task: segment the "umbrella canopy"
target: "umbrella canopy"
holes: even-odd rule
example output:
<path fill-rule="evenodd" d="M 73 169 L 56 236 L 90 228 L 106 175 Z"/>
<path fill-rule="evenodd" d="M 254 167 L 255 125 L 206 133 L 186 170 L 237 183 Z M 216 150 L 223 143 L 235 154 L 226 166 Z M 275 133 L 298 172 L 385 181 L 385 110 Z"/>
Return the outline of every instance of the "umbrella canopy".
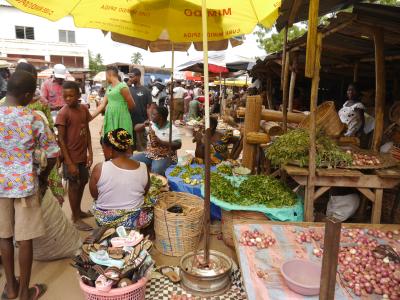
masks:
<path fill-rule="evenodd" d="M 26 12 L 40 16 L 55 21 L 72 14 L 76 27 L 95 28 L 149 41 L 156 41 L 162 35 L 166 35 L 167 39 L 176 42 L 202 42 L 201 16 L 202 0 L 177 0 L 173 1 L 167 0 L 117 0 L 113 1 L 105 0 L 71 0 L 67 1 L 51 0 L 32 0 L 28 1 L 8 0 L 10 4 Z M 250 34 L 258 23 L 268 27 L 272 26 L 278 16 L 278 10 L 281 0 L 233 0 L 227 1 L 207 0 L 208 32 L 208 41 L 217 41 L 233 38 L 239 35 Z"/>
<path fill-rule="evenodd" d="M 255 63 L 255 59 L 232 54 L 225 52 L 223 53 L 214 54 L 209 56 L 209 72 L 216 73 L 225 73 L 238 71 L 243 70 L 245 71 L 251 69 Z M 192 60 L 177 67 L 179 71 L 184 71 L 203 72 L 203 67 L 204 61 L 202 57 L 198 59 Z"/>
<path fill-rule="evenodd" d="M 153 52 L 176 51 L 181 51 L 183 52 L 188 51 L 192 43 L 188 42 L 179 42 L 175 43 L 167 39 L 167 37 L 161 36 L 155 41 L 151 41 L 142 39 L 119 34 L 117 33 L 111 33 L 111 39 L 116 42 L 127 44 L 136 47 Z M 239 37 L 232 38 L 228 40 L 212 41 L 208 43 L 209 50 L 216 51 L 224 50 L 228 48 L 229 44 L 233 47 L 243 44 L 243 36 L 237 36 Z M 194 47 L 197 51 L 202 51 L 202 43 L 200 42 L 193 43 Z"/>
<path fill-rule="evenodd" d="M 93 81 L 97 82 L 101 82 L 106 81 L 106 72 L 104 71 L 102 71 L 98 73 L 93 77 Z"/>
<path fill-rule="evenodd" d="M 49 68 L 45 70 L 40 72 L 38 75 L 38 78 L 41 79 L 46 79 L 52 77 L 54 73 L 52 68 Z M 66 80 L 69 81 L 75 81 L 75 79 L 67 70 L 66 75 Z"/>

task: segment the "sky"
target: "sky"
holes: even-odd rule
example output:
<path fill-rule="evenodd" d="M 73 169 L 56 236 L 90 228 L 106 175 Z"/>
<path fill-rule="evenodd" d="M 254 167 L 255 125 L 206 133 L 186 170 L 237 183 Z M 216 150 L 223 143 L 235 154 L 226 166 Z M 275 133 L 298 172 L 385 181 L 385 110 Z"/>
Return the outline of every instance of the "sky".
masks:
<path fill-rule="evenodd" d="M 105 64 L 116 62 L 130 63 L 130 58 L 133 52 L 140 52 L 143 57 L 142 65 L 160 67 L 164 65 L 169 69 L 171 66 L 172 57 L 171 52 L 150 53 L 151 52 L 124 44 L 117 43 L 112 41 L 109 35 L 104 37 L 103 33 L 98 30 L 85 29 L 85 34 L 87 37 L 89 48 L 93 53 L 99 53 L 102 55 Z M 266 54 L 265 50 L 259 48 L 256 42 L 257 38 L 254 34 L 246 35 L 245 42 L 241 45 L 233 48 L 230 46 L 226 51 L 238 55 L 251 58 L 265 56 Z M 201 51 L 196 51 L 193 46 L 186 52 L 175 52 L 175 67 L 180 65 L 190 60 L 199 58 L 203 55 Z"/>

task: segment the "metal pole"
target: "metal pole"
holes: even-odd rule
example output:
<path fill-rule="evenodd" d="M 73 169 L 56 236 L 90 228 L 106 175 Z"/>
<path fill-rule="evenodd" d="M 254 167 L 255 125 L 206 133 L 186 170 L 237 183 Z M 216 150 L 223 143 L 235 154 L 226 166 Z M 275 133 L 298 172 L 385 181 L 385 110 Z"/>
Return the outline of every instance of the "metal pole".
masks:
<path fill-rule="evenodd" d="M 204 248 L 205 264 L 208 265 L 209 263 L 210 239 L 210 176 L 210 141 L 211 137 L 210 124 L 210 116 L 209 93 L 209 83 L 208 60 L 208 40 L 207 17 L 207 0 L 202 0 L 202 23 L 203 45 L 204 71 L 204 82 L 205 104 L 205 131 L 206 135 L 205 142 L 205 188 L 204 211 L 205 215 L 204 219 L 205 226 L 204 230 L 205 234 L 205 250 Z"/>
<path fill-rule="evenodd" d="M 174 121 L 173 118 L 174 105 L 173 102 L 173 93 L 174 75 L 174 45 L 172 41 L 172 49 L 171 68 L 171 76 L 170 95 L 170 115 L 169 134 L 169 140 L 170 148 L 171 150 L 172 136 L 172 125 Z"/>

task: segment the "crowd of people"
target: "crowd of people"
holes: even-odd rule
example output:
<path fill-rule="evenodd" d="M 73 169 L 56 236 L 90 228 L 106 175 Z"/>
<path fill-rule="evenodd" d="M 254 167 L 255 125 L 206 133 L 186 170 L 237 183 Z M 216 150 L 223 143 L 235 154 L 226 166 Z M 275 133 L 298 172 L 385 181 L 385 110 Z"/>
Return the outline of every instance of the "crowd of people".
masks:
<path fill-rule="evenodd" d="M 175 82 L 173 87 L 160 81 L 154 82 L 150 89 L 141 85 L 141 71 L 133 68 L 126 81 L 121 78 L 119 70 L 113 66 L 106 69 L 106 82 L 102 99 L 94 110 L 90 111 L 82 99 L 82 86 L 77 82 L 67 80 L 67 68 L 60 64 L 54 66 L 52 76 L 43 82 L 41 89 L 37 88 L 38 81 L 36 67 L 26 62 L 20 62 L 13 73 L 2 74 L 0 112 L 0 249 L 7 282 L 2 299 L 38 299 L 46 290 L 46 286 L 39 283 L 30 288 L 30 277 L 35 241 L 43 237 L 56 220 L 43 219 L 43 198 L 50 193 L 58 207 L 56 214 L 64 216 L 61 207 L 67 193 L 72 215 L 70 226 L 82 231 L 90 231 L 94 228 L 83 220 L 89 217 L 94 217 L 98 226 L 114 226 L 123 225 L 128 228 L 143 229 L 152 222 L 153 214 L 143 203 L 150 184 L 150 173 L 164 175 L 167 168 L 177 162 L 177 151 L 182 147 L 181 132 L 175 124 L 200 117 L 204 100 L 202 84 Z M 100 137 L 105 161 L 97 164 L 90 173 L 93 162 L 92 135 L 89 123 L 101 114 L 105 115 Z M 232 136 L 221 136 L 216 130 L 217 120 L 212 118 L 212 147 L 215 160 L 227 159 L 227 146 Z M 84 190 L 88 184 L 90 192 L 94 200 L 92 210 L 85 212 L 81 207 Z M 14 238 L 19 247 L 20 277 L 16 278 L 14 268 Z M 196 134 L 196 153 L 199 158 L 204 158 L 204 135 Z M 218 110 L 218 93 L 211 93 L 214 109 Z M 53 244 L 60 239 L 54 238 Z"/>

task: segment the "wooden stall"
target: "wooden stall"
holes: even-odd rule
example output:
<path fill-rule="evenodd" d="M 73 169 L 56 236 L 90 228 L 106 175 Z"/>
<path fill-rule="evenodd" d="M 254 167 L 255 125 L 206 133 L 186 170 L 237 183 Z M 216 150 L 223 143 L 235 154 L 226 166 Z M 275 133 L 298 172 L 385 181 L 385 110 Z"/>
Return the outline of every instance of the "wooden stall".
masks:
<path fill-rule="evenodd" d="M 352 12 L 340 12 L 334 17 L 329 20 L 329 25 L 317 27 L 317 18 L 327 11 L 326 4 L 331 1 L 324 1 L 318 5 L 315 1 L 283 1 L 281 11 L 282 13 L 277 23 L 277 28 L 282 29 L 306 18 L 305 7 L 309 7 L 309 31 L 306 35 L 288 43 L 286 50 L 266 58 L 264 63 L 259 62 L 251 72 L 261 74 L 268 74 L 268 82 L 276 82 L 278 77 L 282 75 L 281 81 L 283 89 L 282 94 L 283 112 L 273 112 L 266 110 L 262 112 L 262 119 L 271 121 L 277 113 L 285 123 L 294 121 L 293 117 L 302 115 L 289 112 L 293 109 L 293 90 L 298 80 L 307 81 L 310 77 L 311 83 L 309 96 L 310 102 L 310 162 L 308 170 L 304 168 L 301 172 L 303 177 L 299 180 L 299 169 L 286 169 L 289 176 L 306 187 L 305 210 L 305 221 L 313 221 L 313 213 L 314 201 L 325 192 L 329 190 L 329 180 L 335 186 L 333 182 L 341 177 L 341 172 L 328 175 L 329 179 L 319 175 L 322 171 L 316 170 L 315 161 L 315 138 L 316 126 L 315 122 L 318 99 L 327 100 L 325 95 L 321 95 L 325 89 L 320 86 L 321 80 L 329 84 L 334 82 L 333 90 L 339 90 L 344 93 L 344 80 L 350 82 L 354 79 L 363 80 L 370 83 L 375 82 L 375 98 L 373 106 L 373 114 L 375 118 L 375 128 L 370 146 L 372 151 L 379 151 L 383 137 L 385 122 L 384 115 L 388 94 L 395 95 L 396 81 L 400 66 L 400 8 L 374 4 L 356 3 L 359 1 L 349 1 L 355 4 Z M 364 192 L 370 182 L 365 182 L 361 186 L 353 180 L 347 180 L 344 186 L 358 188 L 367 198 L 373 202 L 375 207 L 372 219 L 373 223 L 379 223 L 382 194 L 382 189 L 391 189 L 398 186 L 400 174 L 397 170 L 390 170 L 391 175 L 390 184 L 386 184 L 387 175 L 379 175 L 377 171 L 372 175 L 363 171 L 357 172 L 357 176 L 374 176 L 374 184 L 369 187 L 374 191 Z M 282 68 L 271 72 L 271 66 L 279 66 L 279 62 Z M 248 116 L 247 112 L 239 111 L 238 114 Z M 264 69 L 260 65 L 270 66 Z M 323 181 L 324 187 L 320 188 Z M 290 64 L 290 68 L 284 64 Z M 388 81 L 391 86 L 387 86 Z"/>

